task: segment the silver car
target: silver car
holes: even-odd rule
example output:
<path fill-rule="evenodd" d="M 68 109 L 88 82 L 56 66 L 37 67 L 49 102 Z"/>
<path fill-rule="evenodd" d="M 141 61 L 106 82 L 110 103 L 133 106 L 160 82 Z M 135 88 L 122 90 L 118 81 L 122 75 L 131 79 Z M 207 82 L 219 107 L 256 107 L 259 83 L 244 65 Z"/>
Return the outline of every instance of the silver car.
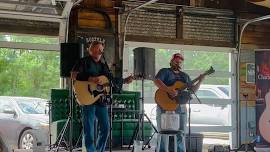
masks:
<path fill-rule="evenodd" d="M 49 117 L 46 111 L 46 103 L 47 103 L 45 99 L 25 97 L 20 97 L 0 96 L 0 151 L 12 151 L 15 149 L 32 149 L 37 146 L 44 146 L 48 145 L 49 133 Z"/>

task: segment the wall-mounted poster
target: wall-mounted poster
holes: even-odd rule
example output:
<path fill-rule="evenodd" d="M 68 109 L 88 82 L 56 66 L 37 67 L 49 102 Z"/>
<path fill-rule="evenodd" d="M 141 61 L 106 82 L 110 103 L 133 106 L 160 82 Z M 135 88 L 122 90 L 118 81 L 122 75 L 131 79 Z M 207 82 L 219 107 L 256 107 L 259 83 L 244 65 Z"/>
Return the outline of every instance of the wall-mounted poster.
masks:
<path fill-rule="evenodd" d="M 251 83 L 251 81 L 255 81 L 255 69 L 253 71 L 254 73 L 252 78 L 252 70 L 250 70 L 250 66 L 248 65 L 252 65 L 252 63 L 248 63 L 244 62 L 245 63 L 241 63 L 240 66 L 240 99 L 242 101 L 248 101 L 249 105 L 251 104 L 249 103 L 254 103 L 254 102 L 256 98 L 256 87 L 255 82 L 253 83 Z M 253 64 L 253 67 L 255 67 L 255 64 Z M 249 76 L 247 76 L 248 74 L 249 72 Z M 249 81 L 246 80 L 249 79 Z M 252 105 L 256 106 L 253 104 L 252 104 Z M 254 80 L 252 80 L 253 78 Z M 250 78 L 247 78 L 248 77 Z"/>
<path fill-rule="evenodd" d="M 257 137 L 258 141 L 256 147 L 263 148 L 270 147 L 270 51 L 264 51 L 266 50 L 262 51 L 256 51 L 255 55 L 256 77 L 256 111 L 257 131 Z"/>

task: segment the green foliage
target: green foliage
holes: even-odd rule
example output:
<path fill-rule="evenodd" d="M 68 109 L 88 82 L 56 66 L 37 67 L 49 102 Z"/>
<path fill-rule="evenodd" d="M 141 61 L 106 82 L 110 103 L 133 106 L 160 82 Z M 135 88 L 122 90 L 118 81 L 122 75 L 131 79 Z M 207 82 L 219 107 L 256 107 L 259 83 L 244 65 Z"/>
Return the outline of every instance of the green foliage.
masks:
<path fill-rule="evenodd" d="M 0 95 L 13 96 L 25 96 L 45 98 L 49 99 L 49 93 L 51 88 L 59 88 L 59 78 L 60 56 L 59 52 L 51 51 L 40 51 L 32 50 L 14 49 L 0 48 Z M 58 38 L 52 37 L 39 36 L 23 35 L 4 35 L 0 35 L 0 41 L 15 42 L 31 43 L 48 44 L 58 44 L 59 42 Z"/>
<path fill-rule="evenodd" d="M 220 52 L 211 52 L 193 51 L 185 51 L 184 54 L 186 59 L 184 63 L 184 69 L 187 70 L 204 70 L 202 71 L 209 69 L 210 66 L 212 66 L 219 71 L 224 71 L 228 72 L 229 70 L 229 55 L 228 53 Z"/>
<path fill-rule="evenodd" d="M 59 52 L 47 51 L 20 50 L 18 49 L 14 50 L 12 49 L 0 48 L 0 95 L 13 96 L 29 96 L 34 97 L 49 98 L 49 93 L 51 88 L 59 87 Z"/>
<path fill-rule="evenodd" d="M 184 69 L 187 70 L 200 70 L 205 71 L 209 69 L 211 65 L 216 71 L 222 71 L 227 72 L 230 70 L 229 61 L 229 53 L 219 52 L 214 52 L 196 51 L 185 51 L 184 53 L 186 59 L 188 59 L 184 61 Z M 229 85 L 229 78 L 221 78 L 213 77 L 210 75 L 211 76 L 207 76 L 205 80 L 202 82 L 205 84 L 224 85 Z"/>

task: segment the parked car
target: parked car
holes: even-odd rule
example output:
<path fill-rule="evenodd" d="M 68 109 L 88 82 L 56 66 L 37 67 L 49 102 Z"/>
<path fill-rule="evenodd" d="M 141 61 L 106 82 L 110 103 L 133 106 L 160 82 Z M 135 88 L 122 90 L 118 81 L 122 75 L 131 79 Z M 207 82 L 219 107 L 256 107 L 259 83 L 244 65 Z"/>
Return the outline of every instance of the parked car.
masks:
<path fill-rule="evenodd" d="M 191 104 L 191 124 L 198 125 L 228 125 L 229 123 L 230 117 L 229 119 L 230 113 L 230 107 L 226 105 L 205 104 L 204 103 L 200 104 Z M 230 93 L 229 86 L 225 85 L 201 85 L 196 94 L 197 95 L 199 99 L 207 98 L 214 99 L 230 99 Z M 156 109 L 155 111 L 156 104 L 145 104 L 144 108 L 145 112 L 150 118 L 153 122 L 155 124 L 156 124 L 155 119 L 156 113 Z M 196 101 L 195 97 L 193 97 L 195 101 Z"/>
<path fill-rule="evenodd" d="M 211 98 L 216 99 L 214 98 L 219 99 L 229 99 L 230 97 L 230 93 L 229 86 L 227 85 L 201 85 L 197 92 L 196 91 L 196 95 L 200 98 Z"/>
<path fill-rule="evenodd" d="M 47 103 L 45 99 L 28 97 L 18 97 L 4 96 L 0 96 L 0 135 L 2 142 L 2 149 L 7 149 L 7 151 L 12 151 L 15 149 L 31 149 L 36 146 L 44 146 L 48 145 L 49 133 L 49 117 L 46 111 L 46 103 Z"/>

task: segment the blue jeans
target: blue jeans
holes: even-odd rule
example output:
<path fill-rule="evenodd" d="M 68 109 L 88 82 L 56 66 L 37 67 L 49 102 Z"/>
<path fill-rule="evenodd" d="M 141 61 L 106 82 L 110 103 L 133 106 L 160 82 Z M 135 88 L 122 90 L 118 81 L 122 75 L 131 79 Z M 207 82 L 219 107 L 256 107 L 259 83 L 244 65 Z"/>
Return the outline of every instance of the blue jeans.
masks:
<path fill-rule="evenodd" d="M 84 136 L 85 144 L 87 151 L 88 152 L 103 152 L 105 151 L 106 143 L 108 138 L 110 125 L 109 122 L 108 109 L 106 106 L 102 106 L 93 104 L 94 105 L 86 105 L 82 107 L 83 126 L 84 132 Z M 97 118 L 98 122 L 98 131 L 99 129 L 97 141 L 96 147 L 94 142 L 94 138 L 95 122 L 94 124 L 95 117 Z"/>
<path fill-rule="evenodd" d="M 180 132 L 177 136 L 177 152 L 186 152 L 185 140 L 186 122 L 187 121 L 186 104 L 182 104 L 184 105 L 178 107 L 175 112 L 179 114 L 180 118 L 180 126 L 181 134 Z M 161 114 L 166 112 L 158 106 L 157 105 L 156 112 L 156 118 L 158 131 L 161 131 Z M 164 152 L 166 151 L 164 146 L 165 138 L 162 134 L 160 144 L 160 151 L 158 152 Z"/>

